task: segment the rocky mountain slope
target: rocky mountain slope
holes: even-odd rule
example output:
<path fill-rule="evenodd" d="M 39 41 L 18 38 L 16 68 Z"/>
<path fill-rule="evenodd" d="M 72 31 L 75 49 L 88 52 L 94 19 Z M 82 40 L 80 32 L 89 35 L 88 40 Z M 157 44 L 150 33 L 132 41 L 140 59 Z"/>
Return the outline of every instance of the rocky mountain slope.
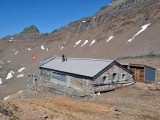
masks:
<path fill-rule="evenodd" d="M 160 5 L 159 0 L 113 0 L 111 4 L 103 7 L 96 13 L 90 17 L 80 19 L 52 32 L 47 34 L 43 33 L 40 33 L 38 29 L 34 26 L 29 26 L 31 27 L 25 28 L 21 33 L 11 36 L 7 36 L 1 40 L 9 41 L 8 45 L 9 44 L 17 44 L 21 43 L 23 46 L 32 42 L 31 46 L 35 46 L 33 43 L 35 43 L 37 47 L 40 43 L 44 42 L 48 46 L 52 46 L 53 49 L 61 48 L 52 53 L 60 54 L 64 53 L 70 56 L 79 57 L 99 57 L 115 59 L 116 58 L 130 56 L 135 56 L 144 55 L 152 53 L 155 54 L 159 54 L 160 49 L 160 45 L 159 38 L 160 40 L 159 32 L 160 24 L 159 26 L 160 18 Z M 73 48 L 73 45 L 81 39 L 81 43 L 77 46 Z M 83 47 L 81 46 L 83 43 L 87 43 Z M 60 52 L 58 51 L 63 48 L 63 51 Z M 133 37 L 133 40 L 129 42 L 128 40 L 131 40 Z M 93 42 L 92 46 L 90 44 Z"/>
<path fill-rule="evenodd" d="M 0 40 L 0 65 L 1 67 L 0 78 L 7 83 L 0 87 L 0 90 L 2 97 L 0 95 L 1 100 L 5 95 L 16 92 L 21 89 L 25 87 L 24 81 L 26 76 L 31 74 L 38 75 L 39 73 L 39 62 L 48 57 L 52 55 L 60 55 L 64 54 L 68 57 L 79 57 L 111 59 L 123 58 L 140 56 L 144 56 L 146 58 L 138 58 L 137 62 L 135 59 L 124 60 L 125 62 L 140 63 L 150 65 L 158 69 L 159 65 L 160 43 L 160 37 L 159 33 L 160 25 L 160 0 L 113 0 L 112 3 L 103 7 L 96 13 L 92 16 L 80 19 L 50 33 L 42 33 L 33 25 L 24 29 L 20 34 L 10 35 Z M 5 79 L 9 73 L 14 73 L 12 76 L 11 81 Z M 25 67 L 25 68 L 22 72 L 18 72 L 18 70 Z M 32 56 L 36 57 L 36 61 L 32 61 Z M 13 89 L 5 90 L 9 86 Z M 20 84 L 19 86 L 15 85 L 15 82 Z M 147 59 L 148 54 L 151 58 Z M 153 55 L 156 59 L 152 58 L 152 57 Z M 17 77 L 20 75 L 21 77 Z"/>
<path fill-rule="evenodd" d="M 38 28 L 32 25 L 24 29 L 21 33 L 7 36 L 0 40 L 0 119 L 24 119 L 28 120 L 37 119 L 41 120 L 52 119 L 106 119 L 112 120 L 113 119 L 123 120 L 125 119 L 154 120 L 159 118 L 159 113 L 160 99 L 159 97 L 160 93 L 158 92 L 159 88 L 155 88 L 155 84 L 136 83 L 135 85 L 127 87 L 104 94 L 90 98 L 81 99 L 73 98 L 35 91 L 30 92 L 26 92 L 26 77 L 29 75 L 39 75 L 39 62 L 48 57 L 54 55 L 60 55 L 64 54 L 68 57 L 83 57 L 92 58 L 115 59 L 122 63 L 133 63 L 146 64 L 156 68 L 156 81 L 160 81 L 160 33 L 160 0 L 112 0 L 112 3 L 103 7 L 96 13 L 92 16 L 80 19 L 50 33 L 41 33 Z M 35 60 L 31 60 L 34 55 Z"/>

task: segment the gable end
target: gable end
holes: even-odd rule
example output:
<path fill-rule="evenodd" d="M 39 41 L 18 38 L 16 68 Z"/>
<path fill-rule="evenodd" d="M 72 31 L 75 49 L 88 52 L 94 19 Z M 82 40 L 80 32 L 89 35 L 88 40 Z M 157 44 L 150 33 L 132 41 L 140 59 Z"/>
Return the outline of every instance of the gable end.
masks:
<path fill-rule="evenodd" d="M 122 66 L 122 65 L 115 61 L 114 60 L 111 64 L 106 67 L 93 77 L 93 81 L 94 80 L 104 73 L 106 71 L 112 67 L 114 65 L 118 66 L 119 67 L 130 74 L 133 74 L 133 72 L 126 68 Z"/>

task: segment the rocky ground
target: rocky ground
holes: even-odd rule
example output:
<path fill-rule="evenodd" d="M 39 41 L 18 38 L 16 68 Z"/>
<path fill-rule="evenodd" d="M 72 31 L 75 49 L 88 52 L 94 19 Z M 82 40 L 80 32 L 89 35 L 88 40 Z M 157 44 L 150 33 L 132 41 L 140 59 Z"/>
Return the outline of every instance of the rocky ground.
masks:
<path fill-rule="evenodd" d="M 160 87 L 153 84 L 136 83 L 135 85 L 129 86 L 105 93 L 102 93 L 99 95 L 88 97 L 83 98 L 69 97 L 62 95 L 60 95 L 35 91 L 29 91 L 31 92 L 24 91 L 16 93 L 12 95 L 5 101 L 0 101 L 0 119 L 3 120 L 19 120 L 17 119 L 24 120 L 80 120 L 85 120 L 83 119 L 92 120 L 148 120 L 158 120 L 160 115 L 160 109 L 159 111 L 160 103 L 160 90 L 159 92 Z"/>

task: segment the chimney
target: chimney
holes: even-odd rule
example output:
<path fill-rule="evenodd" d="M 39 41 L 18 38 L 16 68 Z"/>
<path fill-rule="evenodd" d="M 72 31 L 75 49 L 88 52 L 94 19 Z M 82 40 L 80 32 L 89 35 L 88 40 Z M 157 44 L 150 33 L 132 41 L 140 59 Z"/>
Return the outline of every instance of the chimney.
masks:
<path fill-rule="evenodd" d="M 63 53 L 62 58 L 62 62 L 66 61 L 65 60 L 65 57 Z"/>

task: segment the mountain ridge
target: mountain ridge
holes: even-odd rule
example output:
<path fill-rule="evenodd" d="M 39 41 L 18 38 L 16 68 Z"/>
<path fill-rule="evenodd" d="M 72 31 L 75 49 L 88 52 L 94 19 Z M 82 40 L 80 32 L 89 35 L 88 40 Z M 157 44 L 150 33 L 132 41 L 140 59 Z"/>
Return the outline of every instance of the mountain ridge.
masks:
<path fill-rule="evenodd" d="M 104 6 L 97 12 L 90 17 L 86 17 L 76 21 L 72 22 L 67 25 L 53 31 L 49 33 L 40 33 L 38 29 L 34 26 L 30 27 L 27 27 L 27 32 L 25 30 L 19 34 L 14 35 L 3 38 L 4 40 L 8 41 L 8 44 L 11 44 L 10 40 L 12 37 L 15 41 L 26 42 L 30 42 L 28 46 L 36 47 L 36 45 L 45 44 L 49 46 L 52 45 L 57 50 L 54 52 L 59 54 L 63 52 L 68 55 L 73 56 L 77 56 L 77 54 L 72 50 L 75 43 L 79 40 L 85 41 L 86 39 L 90 44 L 95 38 L 96 42 L 94 44 L 95 49 L 99 50 L 98 52 L 91 47 L 88 48 L 84 47 L 81 49 L 78 48 L 77 50 L 79 53 L 78 57 L 94 57 L 98 56 L 100 57 L 107 56 L 110 58 L 115 58 L 124 57 L 132 55 L 135 56 L 146 55 L 151 53 L 155 54 L 159 54 L 159 36 L 156 29 L 159 29 L 160 13 L 159 0 L 113 0 L 111 4 Z M 140 31 L 142 26 L 147 25 L 145 24 L 150 24 L 147 29 L 140 34 L 136 37 L 135 37 L 133 41 L 127 44 L 127 40 L 131 39 L 138 31 Z M 64 47 L 65 51 L 59 51 L 57 46 Z M 85 50 L 89 51 L 83 54 Z M 112 51 L 112 53 L 106 52 L 108 51 Z M 107 39 L 112 38 L 112 41 Z M 152 47 L 156 45 L 158 47 Z M 145 44 L 145 48 L 143 47 Z M 11 43 L 14 44 L 14 42 Z"/>

